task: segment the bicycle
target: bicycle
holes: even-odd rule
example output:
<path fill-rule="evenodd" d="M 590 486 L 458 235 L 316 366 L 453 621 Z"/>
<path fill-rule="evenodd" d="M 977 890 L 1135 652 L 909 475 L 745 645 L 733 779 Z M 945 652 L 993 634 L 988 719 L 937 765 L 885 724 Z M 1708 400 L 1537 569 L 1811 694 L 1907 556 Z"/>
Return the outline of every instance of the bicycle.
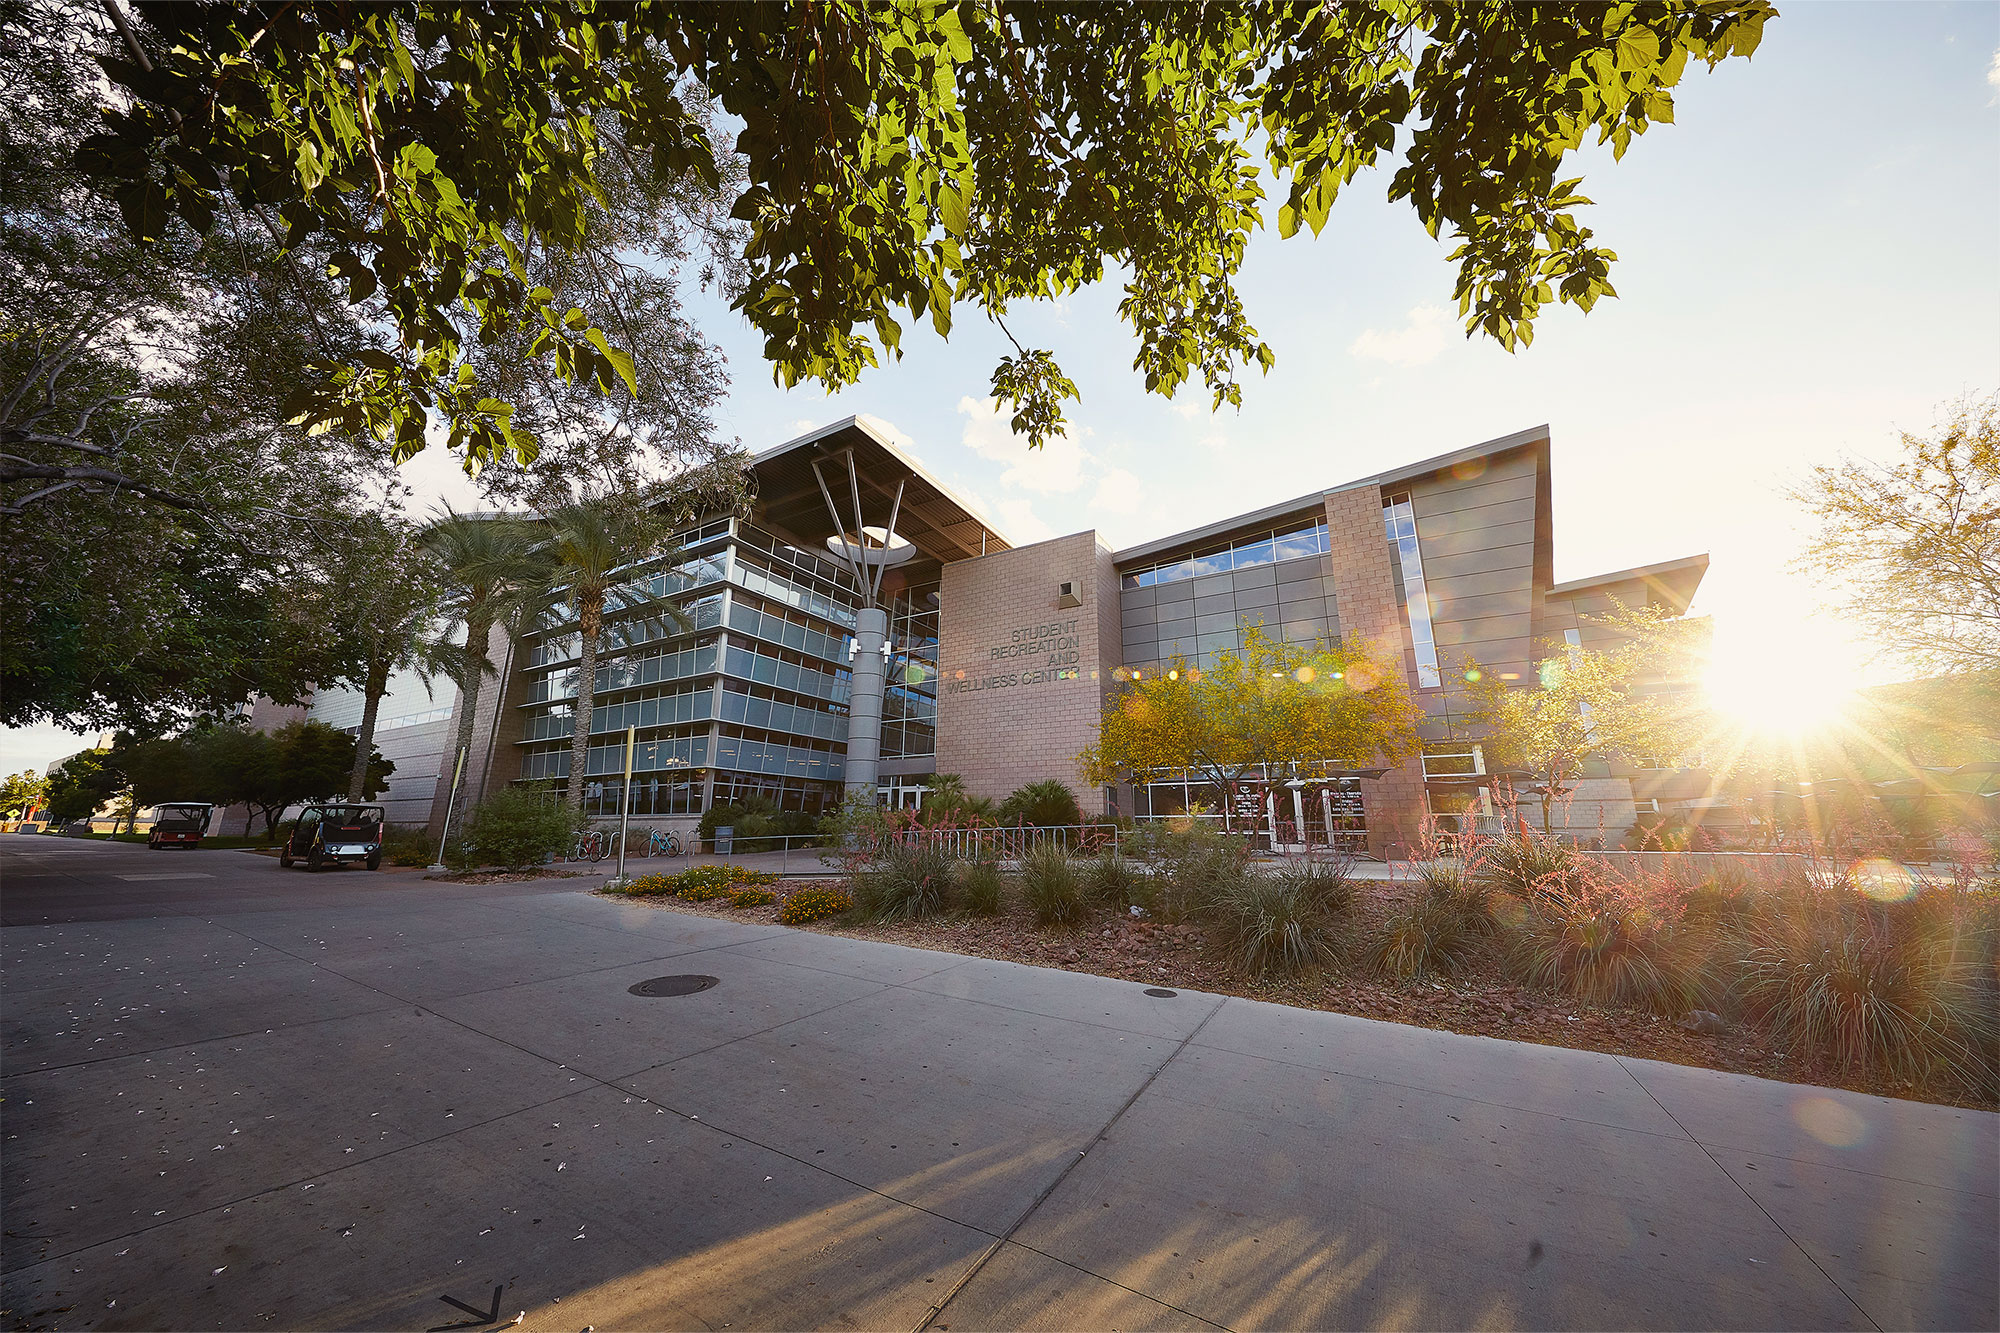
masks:
<path fill-rule="evenodd" d="M 610 853 L 610 841 L 602 830 L 590 829 L 579 833 L 570 859 L 580 861 L 603 861 Z"/>
<path fill-rule="evenodd" d="M 657 854 L 673 857 L 683 855 L 684 849 L 678 837 L 669 831 L 654 829 L 649 832 L 647 844 L 641 855 L 650 856 Z"/>

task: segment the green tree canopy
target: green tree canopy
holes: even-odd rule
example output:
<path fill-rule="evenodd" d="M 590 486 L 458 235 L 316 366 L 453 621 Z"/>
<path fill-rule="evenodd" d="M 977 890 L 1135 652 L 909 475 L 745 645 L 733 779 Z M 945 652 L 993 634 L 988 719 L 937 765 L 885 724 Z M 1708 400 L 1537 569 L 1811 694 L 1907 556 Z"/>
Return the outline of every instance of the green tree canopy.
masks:
<path fill-rule="evenodd" d="M 1673 90 L 1689 66 L 1752 53 L 1773 10 L 1765 3 L 1484 4 L 1165 3 L 1142 6 L 1004 5 L 992 0 L 706 5 L 148 4 L 105 74 L 132 98 L 84 148 L 84 161 L 111 183 L 132 235 L 152 241 L 176 214 L 206 233 L 232 200 L 297 246 L 322 245 L 351 302 L 381 302 L 397 343 L 326 360 L 296 405 L 308 421 L 392 440 L 400 458 L 421 449 L 432 417 L 470 464 L 533 458 L 541 442 L 470 365 L 475 349 L 515 339 L 562 381 L 636 395 L 633 349 L 621 329 L 537 278 L 535 253 L 604 254 L 589 222 L 609 162 L 632 155 L 660 180 L 723 189 L 731 160 L 712 132 L 706 98 L 736 125 L 746 276 L 737 306 L 759 330 L 778 379 L 843 387 L 901 344 L 906 317 L 946 333 L 965 305 L 1000 321 L 1014 301 L 1052 299 L 1117 271 L 1147 387 L 1168 394 L 1198 378 L 1217 403 L 1239 401 L 1238 370 L 1273 363 L 1234 287 L 1250 235 L 1266 223 L 1265 171 L 1278 180 L 1278 231 L 1321 228 L 1340 190 L 1366 167 L 1392 165 L 1389 189 L 1433 236 L 1450 232 L 1465 325 L 1515 347 L 1551 300 L 1589 307 L 1611 291 L 1611 253 L 1576 218 L 1585 200 L 1565 161 L 1592 136 L 1621 156 L 1634 136 L 1674 116 Z M 1062 401 L 1076 393 L 1049 350 L 1016 347 L 991 382 L 1032 444 L 1062 430 Z"/>
<path fill-rule="evenodd" d="M 1682 618 L 1665 607 L 1627 608 L 1620 605 L 1604 616 L 1584 616 L 1586 622 L 1612 631 L 1618 638 L 1604 648 L 1543 643 L 1535 681 L 1526 687 L 1504 682 L 1469 657 L 1458 674 L 1469 704 L 1460 721 L 1482 736 L 1490 769 L 1529 773 L 1538 791 L 1545 829 L 1555 805 L 1573 791 L 1590 763 L 1613 756 L 1677 758 L 1705 734 L 1706 713 L 1677 692 L 1661 690 L 1661 685 L 1692 682 L 1707 638 L 1708 622 Z"/>
<path fill-rule="evenodd" d="M 1886 653 L 1940 672 L 1967 672 L 2000 669 L 2000 395 L 1988 394 L 1953 403 L 1941 428 L 1928 437 L 1904 433 L 1900 460 L 1880 466 L 1857 461 L 1816 468 L 1810 482 L 1797 493 L 1819 524 L 1799 565 L 1841 592 L 1834 607 L 1840 618 L 1866 631 Z"/>
<path fill-rule="evenodd" d="M 48 786 L 44 777 L 29 770 L 0 779 L 0 814 L 10 818 L 18 817 L 37 807 L 44 798 Z"/>
<path fill-rule="evenodd" d="M 115 764 L 108 749 L 92 749 L 67 758 L 48 780 L 46 797 L 49 820 L 53 825 L 64 825 L 89 818 L 127 787 L 125 777 Z"/>
<path fill-rule="evenodd" d="M 1091 784 L 1108 784 L 1148 777 L 1194 775 L 1224 790 L 1258 765 L 1275 772 L 1305 773 L 1325 764 L 1349 769 L 1396 762 L 1415 752 L 1422 711 L 1411 699 L 1400 664 L 1378 660 L 1356 639 L 1337 646 L 1285 643 L 1249 626 L 1240 651 L 1219 653 L 1209 669 L 1193 668 L 1179 655 L 1162 670 L 1136 673 L 1110 696 L 1099 743 L 1078 755 L 1080 774 Z"/>

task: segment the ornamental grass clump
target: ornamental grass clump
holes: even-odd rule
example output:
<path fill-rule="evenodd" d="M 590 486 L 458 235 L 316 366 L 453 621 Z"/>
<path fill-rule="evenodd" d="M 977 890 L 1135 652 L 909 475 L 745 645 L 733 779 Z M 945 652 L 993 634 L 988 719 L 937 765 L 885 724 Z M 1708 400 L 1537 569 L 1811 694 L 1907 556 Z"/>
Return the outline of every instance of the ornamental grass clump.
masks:
<path fill-rule="evenodd" d="M 1543 891 L 1534 899 L 1516 929 L 1508 951 L 1508 966 L 1526 984 L 1553 990 L 1592 1005 L 1632 1005 L 1662 1014 L 1681 1015 L 1701 1005 L 1708 989 L 1702 963 L 1709 950 L 1690 946 L 1680 930 L 1673 901 L 1647 903 L 1627 885 L 1594 884 L 1572 891 Z"/>
<path fill-rule="evenodd" d="M 1390 917 L 1370 940 L 1364 956 L 1365 965 L 1386 978 L 1402 981 L 1448 976 L 1459 972 L 1477 956 L 1484 942 L 1501 934 L 1501 921 L 1495 902 L 1495 891 L 1457 862 L 1433 859 L 1412 864 L 1420 890 L 1410 905 Z"/>
<path fill-rule="evenodd" d="M 797 926 L 842 915 L 853 908 L 853 899 L 845 890 L 833 887 L 818 887 L 801 890 L 788 897 L 779 909 L 778 920 L 784 925 Z"/>
<path fill-rule="evenodd" d="M 1215 935 L 1245 972 L 1256 977 L 1309 973 L 1337 962 L 1342 952 L 1341 922 L 1337 914 L 1319 905 L 1296 878 L 1253 876 L 1248 875 L 1217 897 L 1210 907 Z"/>
<path fill-rule="evenodd" d="M 1480 842 L 1469 859 L 1473 877 L 1490 890 L 1531 901 L 1546 895 L 1572 893 L 1583 887 L 1585 868 L 1578 855 L 1551 835 L 1535 833 L 1523 827 L 1516 832 Z"/>
<path fill-rule="evenodd" d="M 959 886 L 960 895 L 966 909 L 977 915 L 988 916 L 997 915 L 1003 908 L 1003 879 L 998 863 L 982 860 L 967 863 L 962 867 Z"/>
<path fill-rule="evenodd" d="M 1791 910 L 1775 913 L 1757 926 L 1739 980 L 1744 1005 L 1790 1054 L 1917 1083 L 1957 1087 L 1990 1097 L 2000 1092 L 2000 1002 L 1995 983 L 1995 939 L 2000 933 L 2000 900 L 1937 889 L 1904 902 L 1880 903 L 1849 890 L 1825 889 L 1792 899 Z"/>
<path fill-rule="evenodd" d="M 1101 904 L 1118 908 L 1139 902 L 1147 896 L 1144 890 L 1144 877 L 1136 866 L 1114 848 L 1107 847 L 1087 863 L 1084 872 L 1086 888 L 1091 898 Z"/>
<path fill-rule="evenodd" d="M 1084 887 L 1069 856 L 1062 847 L 1053 843 L 1043 843 L 1021 860 L 1023 894 L 1041 925 L 1060 930 L 1071 930 L 1080 925 L 1087 909 Z"/>
<path fill-rule="evenodd" d="M 934 842 L 922 841 L 908 843 L 891 840 L 851 880 L 856 908 L 863 916 L 875 921 L 916 920 L 943 914 L 951 904 L 957 860 L 948 849 Z"/>
<path fill-rule="evenodd" d="M 1356 890 L 1353 875 L 1354 857 L 1342 854 L 1332 859 L 1306 859 L 1290 861 L 1277 873 L 1276 880 L 1293 888 L 1312 909 L 1335 917 L 1345 917 L 1354 905 Z"/>

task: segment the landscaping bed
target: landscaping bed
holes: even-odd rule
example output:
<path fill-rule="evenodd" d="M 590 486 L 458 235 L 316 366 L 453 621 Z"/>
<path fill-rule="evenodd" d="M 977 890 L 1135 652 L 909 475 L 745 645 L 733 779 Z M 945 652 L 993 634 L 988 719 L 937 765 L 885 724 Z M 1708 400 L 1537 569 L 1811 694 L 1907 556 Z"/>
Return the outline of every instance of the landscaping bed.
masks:
<path fill-rule="evenodd" d="M 446 883 L 476 885 L 526 882 L 553 879 L 591 877 L 602 873 L 595 871 L 576 871 L 539 868 L 519 871 L 487 870 L 468 871 L 426 875 L 427 880 Z"/>
<path fill-rule="evenodd" d="M 1521 984 L 1498 939 L 1481 940 L 1450 974 L 1386 981 L 1363 964 L 1361 944 L 1420 898 L 1424 888 L 1411 882 L 1353 881 L 1354 896 L 1343 927 L 1349 943 L 1337 960 L 1293 974 L 1250 975 L 1213 922 L 1194 918 L 1174 924 L 1106 906 L 1088 906 L 1072 930 L 1055 930 L 1041 923 L 1011 875 L 997 913 L 983 916 L 957 909 L 907 920 L 859 921 L 853 911 L 804 924 L 801 929 L 1099 975 L 1163 987 L 1194 989 L 1461 1033 L 1591 1050 L 1875 1094 L 1999 1110 L 1996 1098 L 1792 1052 L 1749 1021 L 1726 1021 L 1708 1031 L 1691 1030 L 1673 1016 L 1632 1005 L 1586 1003 L 1551 989 Z M 759 880 L 774 902 L 734 907 L 725 895 L 692 902 L 659 887 L 638 900 L 679 911 L 727 919 L 778 922 L 794 894 L 827 892 L 827 880 Z"/>

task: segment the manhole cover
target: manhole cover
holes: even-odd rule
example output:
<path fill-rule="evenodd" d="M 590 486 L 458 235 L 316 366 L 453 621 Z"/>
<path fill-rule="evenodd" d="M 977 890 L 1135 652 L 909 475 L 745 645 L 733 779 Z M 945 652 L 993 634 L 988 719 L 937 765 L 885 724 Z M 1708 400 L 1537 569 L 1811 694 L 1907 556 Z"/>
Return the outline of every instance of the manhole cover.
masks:
<path fill-rule="evenodd" d="M 1178 994 L 1174 990 L 1162 988 L 1148 988 L 1143 992 L 1149 996 L 1159 998 L 1175 998 Z"/>
<path fill-rule="evenodd" d="M 719 979 L 713 976 L 699 975 L 676 975 L 649 979 L 629 987 L 629 994 L 645 997 L 668 997 L 689 995 L 703 991 L 718 984 Z"/>

